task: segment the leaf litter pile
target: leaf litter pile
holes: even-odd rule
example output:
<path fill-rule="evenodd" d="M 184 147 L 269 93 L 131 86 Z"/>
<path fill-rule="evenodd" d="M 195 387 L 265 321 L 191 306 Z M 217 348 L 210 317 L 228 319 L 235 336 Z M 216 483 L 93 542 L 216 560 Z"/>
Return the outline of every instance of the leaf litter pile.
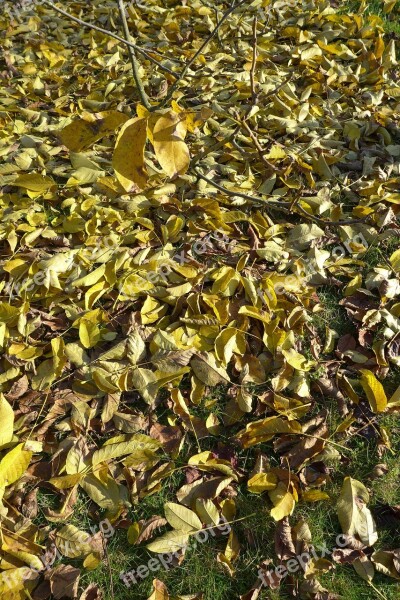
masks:
<path fill-rule="evenodd" d="M 109 562 L 106 536 L 78 526 L 82 497 L 94 524 L 106 520 L 143 556 L 174 552 L 174 568 L 182 568 L 193 537 L 201 530 L 214 533 L 216 568 L 233 578 L 244 600 L 270 597 L 269 587 L 286 597 L 329 600 L 340 597 L 319 582 L 334 569 L 353 568 L 372 587 L 371 598 L 384 597 L 373 582 L 374 576 L 400 580 L 399 505 L 380 507 L 392 516 L 390 533 L 381 542 L 379 513 L 367 489 L 373 479 L 357 480 L 354 476 L 353 445 L 356 440 L 377 459 L 373 477 L 386 475 L 385 457 L 397 453 L 400 396 L 400 261 L 398 216 L 400 201 L 400 89 L 395 40 L 385 35 L 379 17 L 340 14 L 330 1 L 257 0 L 239 3 L 166 0 L 129 4 L 125 15 L 133 41 L 145 54 L 135 51 L 143 91 L 137 94 L 128 48 L 121 41 L 77 24 L 45 2 L 25 5 L 11 19 L 5 3 L 0 18 L 1 223 L 0 386 L 1 598 L 5 600 L 63 598 L 112 599 L 113 593 L 92 582 L 84 591 L 79 576 Z M 335 515 L 335 536 L 343 532 L 346 546 L 325 559 L 312 556 L 297 574 L 261 576 L 314 547 L 307 515 L 318 504 Z M 240 587 L 241 572 L 234 565 L 252 546 L 251 535 L 244 535 L 238 497 L 259 499 L 257 519 L 275 530 L 275 547 L 251 565 L 252 586 Z M 116 1 L 63 2 L 63 10 L 121 36 L 123 31 Z M 162 513 L 143 517 L 141 507 L 151 495 L 168 495 Z M 167 589 L 160 570 L 150 599 L 184 598 Z M 190 589 L 185 598 L 211 598 L 206 590 Z M 218 524 L 230 523 L 228 538 L 215 531 Z M 125 587 L 125 597 L 145 598 Z"/>

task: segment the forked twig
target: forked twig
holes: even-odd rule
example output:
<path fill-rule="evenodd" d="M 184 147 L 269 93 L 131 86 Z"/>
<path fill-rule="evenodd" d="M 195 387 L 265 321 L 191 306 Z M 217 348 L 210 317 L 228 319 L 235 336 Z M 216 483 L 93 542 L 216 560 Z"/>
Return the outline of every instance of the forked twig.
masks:
<path fill-rule="evenodd" d="M 167 104 L 172 97 L 180 82 L 186 75 L 191 66 L 192 66 L 218 32 L 220 28 L 230 14 L 243 4 L 247 0 L 240 0 L 237 4 L 233 4 L 224 14 L 208 37 L 185 66 L 176 80 L 170 88 L 168 93 L 163 102 L 163 105 Z"/>
<path fill-rule="evenodd" d="M 57 6 L 51 0 L 42 0 L 42 3 L 49 6 L 59 13 L 71 20 L 81 25 L 81 26 L 89 28 L 104 34 L 115 39 L 124 44 L 132 48 L 137 52 L 142 55 L 148 60 L 159 67 L 162 70 L 168 73 L 177 80 L 178 77 L 172 70 L 165 66 L 155 59 L 145 50 L 133 43 L 121 37 L 114 33 L 78 18 Z"/>

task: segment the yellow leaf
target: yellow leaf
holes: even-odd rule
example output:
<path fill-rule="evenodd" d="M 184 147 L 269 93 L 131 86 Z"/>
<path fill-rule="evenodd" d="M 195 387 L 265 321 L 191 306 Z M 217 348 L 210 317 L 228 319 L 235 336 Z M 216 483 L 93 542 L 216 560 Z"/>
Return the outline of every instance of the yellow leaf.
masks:
<path fill-rule="evenodd" d="M 117 443 L 108 443 L 103 445 L 103 447 L 95 451 L 92 458 L 92 465 L 95 466 L 100 463 L 129 454 L 129 459 L 132 463 L 136 456 L 140 462 L 145 461 L 149 454 L 156 452 L 161 445 L 158 441 L 153 439 L 148 436 L 141 434 L 136 434 L 131 440 Z"/>
<path fill-rule="evenodd" d="M 79 325 L 79 337 L 81 342 L 84 347 L 88 349 L 95 346 L 100 339 L 100 332 L 99 328 L 97 324 L 85 319 L 82 319 Z"/>
<path fill-rule="evenodd" d="M 360 369 L 361 374 L 361 378 L 360 382 L 366 394 L 372 410 L 374 413 L 385 412 L 387 405 L 387 399 L 386 394 L 382 385 L 377 379 L 374 374 L 370 371 L 366 369 Z"/>
<path fill-rule="evenodd" d="M 280 482 L 276 488 L 268 492 L 271 500 L 274 504 L 274 508 L 270 512 L 271 516 L 277 521 L 279 521 L 285 517 L 290 515 L 293 513 L 295 506 L 295 500 L 292 494 L 287 491 L 287 487 L 284 482 Z"/>
<path fill-rule="evenodd" d="M 2 448 L 6 445 L 11 441 L 13 437 L 14 415 L 13 409 L 4 396 L 0 393 L 0 421 L 1 425 L 0 430 L 0 448 Z"/>
<path fill-rule="evenodd" d="M 50 189 L 56 185 L 54 180 L 50 177 L 46 177 L 39 174 L 31 173 L 19 176 L 13 183 L 13 185 L 24 188 L 28 190 L 41 193 L 46 191 Z"/>
<path fill-rule="evenodd" d="M 51 340 L 51 345 L 53 354 L 54 374 L 57 378 L 60 376 L 67 362 L 65 351 L 65 345 L 64 341 L 62 337 L 56 337 Z"/>
<path fill-rule="evenodd" d="M 73 487 L 80 482 L 83 476 L 80 472 L 75 474 L 72 474 L 59 477 L 51 478 L 49 481 L 49 483 L 58 489 L 63 490 L 68 489 Z"/>
<path fill-rule="evenodd" d="M 2 600 L 18 600 L 22 597 L 26 598 L 27 596 L 26 590 L 21 597 L 18 592 L 23 590 L 32 589 L 32 583 L 40 577 L 38 572 L 27 567 L 22 567 L 20 568 L 12 568 L 0 573 L 0 592 Z"/>
<path fill-rule="evenodd" d="M 71 558 L 76 558 L 87 555 L 91 552 L 91 548 L 90 543 L 91 539 L 88 533 L 78 529 L 75 525 L 67 525 L 58 531 L 55 538 L 55 542 L 62 555 Z"/>
<path fill-rule="evenodd" d="M 145 169 L 144 156 L 144 152 L 147 136 L 147 119 L 143 118 L 133 118 L 126 122 L 118 135 L 112 161 L 112 165 L 116 176 L 119 182 L 127 192 L 137 192 L 143 190 L 147 183 L 148 177 Z"/>
<path fill-rule="evenodd" d="M 344 481 L 337 505 L 338 518 L 344 534 L 353 535 L 357 534 L 362 542 L 367 546 L 371 546 L 377 541 L 378 536 L 373 518 L 370 511 L 367 507 L 369 500 L 369 495 L 367 490 L 362 483 L 347 476 Z"/>
<path fill-rule="evenodd" d="M 90 146 L 103 137 L 112 133 L 123 123 L 127 121 L 128 117 L 124 114 L 117 111 L 108 111 L 89 116 L 91 120 L 77 119 L 64 128 L 59 134 L 62 143 L 74 152 L 78 152 Z"/>
<path fill-rule="evenodd" d="M 174 177 L 186 173 L 189 166 L 190 159 L 188 147 L 184 141 L 184 136 L 186 132 L 186 128 L 181 117 L 175 113 L 171 112 L 160 117 L 155 124 L 153 132 L 154 138 L 153 144 L 156 156 L 158 161 L 165 172 L 170 177 Z"/>
<path fill-rule="evenodd" d="M 174 530 L 168 532 L 159 538 L 147 545 L 147 549 L 148 549 L 152 552 L 159 554 L 166 553 L 172 553 L 178 551 L 187 545 L 189 538 L 189 534 L 178 530 Z"/>
<path fill-rule="evenodd" d="M 8 486 L 17 481 L 25 472 L 30 462 L 32 456 L 32 452 L 23 450 L 25 444 L 21 443 L 14 448 L 4 456 L 0 462 L 0 488 Z"/>
<path fill-rule="evenodd" d="M 330 497 L 327 493 L 320 490 L 314 489 L 313 489 L 305 491 L 302 495 L 302 499 L 307 502 L 315 502 L 324 500 L 328 500 L 331 498 Z"/>
<path fill-rule="evenodd" d="M 276 474 L 272 473 L 257 473 L 252 477 L 248 481 L 247 486 L 249 491 L 253 493 L 261 493 L 265 491 L 274 489 L 277 485 L 278 480 Z"/>
<path fill-rule="evenodd" d="M 165 517 L 170 525 L 181 532 L 186 533 L 196 532 L 202 529 L 202 523 L 194 512 L 186 507 L 172 502 L 165 503 Z"/>
<path fill-rule="evenodd" d="M 170 600 L 170 597 L 168 593 L 167 589 L 165 585 L 162 581 L 155 579 L 153 581 L 153 586 L 154 590 L 148 600 Z"/>

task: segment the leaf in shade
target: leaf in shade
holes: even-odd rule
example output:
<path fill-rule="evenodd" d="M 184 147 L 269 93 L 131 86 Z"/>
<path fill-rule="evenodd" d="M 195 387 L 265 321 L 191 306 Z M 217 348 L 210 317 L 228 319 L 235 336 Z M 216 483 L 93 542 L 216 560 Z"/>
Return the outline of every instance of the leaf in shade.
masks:
<path fill-rule="evenodd" d="M 366 581 L 369 582 L 373 580 L 375 571 L 374 565 L 368 557 L 362 552 L 361 556 L 356 558 L 352 564 L 355 570 L 360 577 Z"/>
<path fill-rule="evenodd" d="M 371 559 L 375 566 L 376 570 L 382 573 L 395 579 L 400 580 L 400 548 L 395 550 L 379 550 L 375 552 L 371 555 Z"/>
<path fill-rule="evenodd" d="M 167 524 L 167 520 L 159 516 L 156 515 L 145 521 L 140 521 L 131 525 L 128 530 L 128 540 L 130 544 L 138 545 L 144 542 L 149 540 L 154 534 L 157 529 Z"/>
<path fill-rule="evenodd" d="M 79 600 L 104 600 L 104 597 L 102 592 L 98 585 L 94 583 L 91 583 L 83 592 L 79 598 Z"/>
<path fill-rule="evenodd" d="M 70 565 L 59 565 L 54 569 L 53 569 L 49 577 L 50 582 L 51 592 L 56 600 L 60 600 L 65 597 L 74 599 L 77 595 L 81 570 Z"/>

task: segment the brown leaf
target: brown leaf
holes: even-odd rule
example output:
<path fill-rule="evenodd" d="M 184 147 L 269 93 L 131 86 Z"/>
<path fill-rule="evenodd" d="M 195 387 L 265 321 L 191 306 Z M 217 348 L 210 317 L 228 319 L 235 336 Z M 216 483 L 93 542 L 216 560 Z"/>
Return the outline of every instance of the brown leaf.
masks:
<path fill-rule="evenodd" d="M 156 529 L 163 526 L 167 524 L 167 520 L 164 518 L 156 515 L 145 521 L 139 521 L 140 529 L 139 535 L 136 541 L 137 545 L 142 543 L 150 539 L 153 535 Z"/>
<path fill-rule="evenodd" d="M 9 392 L 5 394 L 8 400 L 12 401 L 16 400 L 25 394 L 28 390 L 29 386 L 29 382 L 28 378 L 25 374 L 24 376 L 17 380 L 12 386 Z"/>
<path fill-rule="evenodd" d="M 59 565 L 48 574 L 45 576 L 50 580 L 51 591 L 55 599 L 55 600 L 59 600 L 63 598 L 71 598 L 73 599 L 77 597 L 80 574 L 80 569 L 74 567 L 70 565 Z"/>
<path fill-rule="evenodd" d="M 288 560 L 296 555 L 296 550 L 294 545 L 292 533 L 292 529 L 289 523 L 289 519 L 290 518 L 286 517 L 277 524 L 275 531 L 275 551 L 279 559 L 284 560 Z"/>
<path fill-rule="evenodd" d="M 170 454 L 179 448 L 183 435 L 182 429 L 178 426 L 173 426 L 163 425 L 159 423 L 154 423 L 150 430 L 150 436 L 156 439 L 162 443 L 165 452 Z"/>
<path fill-rule="evenodd" d="M 102 591 L 97 584 L 93 583 L 92 583 L 84 590 L 79 599 L 80 600 L 103 600 L 104 597 Z"/>

